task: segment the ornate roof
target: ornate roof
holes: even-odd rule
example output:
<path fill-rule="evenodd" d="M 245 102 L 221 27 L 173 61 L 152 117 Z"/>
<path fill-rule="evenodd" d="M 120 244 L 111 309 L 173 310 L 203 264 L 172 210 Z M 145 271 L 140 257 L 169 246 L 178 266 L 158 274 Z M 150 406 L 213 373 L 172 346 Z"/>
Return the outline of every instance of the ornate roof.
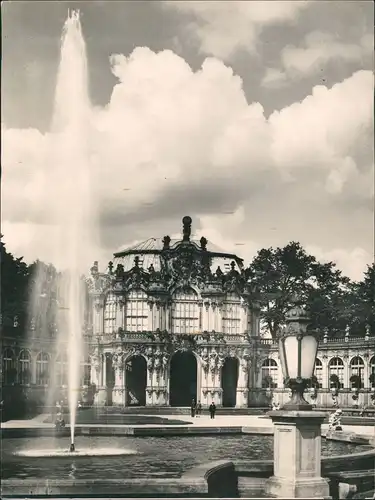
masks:
<path fill-rule="evenodd" d="M 161 271 L 161 255 L 164 247 L 163 238 L 150 238 L 145 241 L 139 242 L 115 253 L 113 263 L 116 268 L 118 264 L 124 265 L 124 271 L 128 271 L 133 268 L 135 255 L 139 257 L 139 266 L 146 270 L 152 265 L 156 271 Z M 211 263 L 210 268 L 213 273 L 219 267 L 225 272 L 231 270 L 231 262 L 234 261 L 236 265 L 236 269 L 240 272 L 243 267 L 243 260 L 233 254 L 226 253 L 222 249 L 207 241 L 207 252 L 211 258 Z M 180 239 L 171 239 L 169 246 L 171 250 L 177 249 L 182 240 Z M 201 250 L 201 243 L 197 240 L 190 240 L 190 244 L 195 247 L 197 251 Z"/>
<path fill-rule="evenodd" d="M 209 245 L 207 239 L 203 237 L 198 241 L 190 240 L 192 219 L 186 215 L 182 220 L 183 224 L 182 239 L 173 241 L 168 235 L 161 239 L 151 238 L 114 254 L 114 261 L 109 263 L 107 274 L 99 273 L 97 263 L 94 263 L 91 274 L 92 278 L 92 289 L 99 290 L 111 288 L 119 292 L 141 287 L 149 293 L 168 293 L 172 288 L 194 286 L 200 289 L 201 293 L 209 295 L 235 291 L 239 293 L 246 293 L 246 283 L 243 268 L 243 261 L 237 255 L 224 252 L 213 245 Z"/>

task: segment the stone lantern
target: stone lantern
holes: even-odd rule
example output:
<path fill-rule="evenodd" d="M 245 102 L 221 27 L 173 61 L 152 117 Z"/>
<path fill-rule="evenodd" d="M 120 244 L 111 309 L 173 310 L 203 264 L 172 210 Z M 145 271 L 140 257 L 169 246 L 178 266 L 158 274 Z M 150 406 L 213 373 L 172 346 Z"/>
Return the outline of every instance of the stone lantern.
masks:
<path fill-rule="evenodd" d="M 286 327 L 281 334 L 279 340 L 279 352 L 285 383 L 292 391 L 291 399 L 278 411 L 271 411 L 269 414 L 274 424 L 274 474 L 266 483 L 266 495 L 273 497 L 302 498 L 330 498 L 328 481 L 321 477 L 321 425 L 325 417 L 325 413 L 312 411 L 312 407 L 304 398 L 303 394 L 308 382 L 313 375 L 318 345 L 318 339 L 314 332 L 309 331 L 308 327 L 309 319 L 304 309 L 294 300 L 293 306 L 286 316 Z"/>
<path fill-rule="evenodd" d="M 312 406 L 305 400 L 303 395 L 306 388 L 313 375 L 318 347 L 318 341 L 316 333 L 307 329 L 309 319 L 304 309 L 295 303 L 293 308 L 287 313 L 286 318 L 287 327 L 280 332 L 279 341 L 279 353 L 281 365 L 286 386 L 291 389 L 291 400 L 284 405 L 283 409 L 288 410 L 311 410 Z"/>

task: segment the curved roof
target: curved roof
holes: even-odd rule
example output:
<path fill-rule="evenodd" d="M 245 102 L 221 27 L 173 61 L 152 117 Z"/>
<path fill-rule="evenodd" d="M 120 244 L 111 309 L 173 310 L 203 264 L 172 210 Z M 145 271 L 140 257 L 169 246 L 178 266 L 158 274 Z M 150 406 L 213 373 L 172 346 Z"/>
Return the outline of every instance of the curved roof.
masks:
<path fill-rule="evenodd" d="M 152 265 L 156 271 L 161 271 L 161 255 L 163 248 L 163 238 L 150 238 L 144 241 L 139 242 L 115 253 L 113 262 L 115 267 L 119 264 L 123 264 L 125 272 L 130 271 L 134 266 L 134 260 L 136 256 L 139 258 L 139 266 L 146 270 Z M 210 255 L 211 259 L 211 271 L 214 273 L 219 266 L 224 273 L 230 271 L 230 265 L 233 260 L 236 264 L 236 268 L 239 272 L 242 268 L 242 260 L 234 254 L 227 253 L 212 243 L 207 242 L 207 251 Z M 178 248 L 182 240 L 178 239 L 171 239 L 170 244 L 170 249 Z M 201 246 L 199 241 L 190 239 L 189 243 L 196 247 L 197 251 L 201 251 Z"/>

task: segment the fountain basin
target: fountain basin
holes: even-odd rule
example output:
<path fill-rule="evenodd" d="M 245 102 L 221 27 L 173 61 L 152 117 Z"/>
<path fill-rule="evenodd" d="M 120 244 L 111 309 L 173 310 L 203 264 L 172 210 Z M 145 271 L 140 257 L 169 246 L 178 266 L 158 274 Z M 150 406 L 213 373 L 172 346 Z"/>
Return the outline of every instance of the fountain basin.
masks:
<path fill-rule="evenodd" d="M 166 478 L 180 478 L 191 469 L 211 460 L 272 460 L 273 452 L 273 437 L 269 435 L 242 435 L 236 436 L 226 435 L 202 436 L 138 437 L 131 436 L 89 437 L 80 436 L 76 440 L 76 449 L 74 453 L 69 452 L 69 441 L 67 437 L 53 439 L 44 437 L 24 439 L 10 439 L 6 438 L 2 440 L 2 479 L 18 479 L 75 480 L 144 479 L 150 477 L 157 479 Z M 322 454 L 326 457 L 332 455 L 343 455 L 368 450 L 369 446 L 322 440 Z M 38 456 L 38 461 L 34 460 Z"/>

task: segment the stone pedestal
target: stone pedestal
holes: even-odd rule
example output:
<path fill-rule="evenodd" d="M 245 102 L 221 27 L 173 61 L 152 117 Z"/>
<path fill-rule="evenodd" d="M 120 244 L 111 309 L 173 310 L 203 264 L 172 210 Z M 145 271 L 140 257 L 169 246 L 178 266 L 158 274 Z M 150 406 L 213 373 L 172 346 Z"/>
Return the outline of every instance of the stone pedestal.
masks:
<path fill-rule="evenodd" d="M 125 406 L 125 391 L 123 387 L 115 387 L 112 393 L 112 404 L 116 406 Z"/>
<path fill-rule="evenodd" d="M 236 408 L 247 408 L 248 406 L 248 389 L 245 387 L 241 388 L 237 388 L 236 395 Z"/>
<path fill-rule="evenodd" d="M 269 413 L 274 424 L 274 475 L 267 480 L 265 490 L 266 494 L 273 497 L 296 498 L 329 498 L 329 485 L 327 480 L 321 477 L 321 425 L 325 417 L 324 413 L 309 411 L 288 411 L 282 410 Z"/>
<path fill-rule="evenodd" d="M 107 388 L 105 387 L 99 387 L 95 396 L 95 405 L 99 406 L 103 406 L 106 404 L 107 396 Z"/>

